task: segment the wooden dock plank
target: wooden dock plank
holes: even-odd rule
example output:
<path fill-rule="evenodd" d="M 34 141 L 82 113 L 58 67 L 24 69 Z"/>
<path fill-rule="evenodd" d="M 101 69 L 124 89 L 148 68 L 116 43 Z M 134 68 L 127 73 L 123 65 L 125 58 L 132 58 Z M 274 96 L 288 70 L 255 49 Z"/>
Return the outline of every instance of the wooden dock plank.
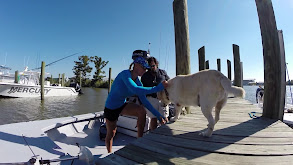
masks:
<path fill-rule="evenodd" d="M 123 150 L 119 150 L 114 153 L 116 154 L 134 161 L 139 162 L 137 163 L 149 164 L 153 162 L 157 162 L 159 164 L 180 164 L 193 165 L 192 162 L 189 161 L 184 158 L 172 157 L 168 155 L 159 154 L 143 148 L 131 144 L 124 147 Z"/>
<path fill-rule="evenodd" d="M 185 139 L 192 139 L 200 141 L 214 142 L 231 144 L 234 143 L 238 144 L 255 145 L 272 145 L 276 144 L 281 145 L 293 145 L 293 138 L 282 137 L 282 138 L 257 137 L 247 136 L 249 137 L 233 136 L 225 136 L 214 134 L 212 137 L 208 138 L 203 137 L 199 135 L 199 132 L 190 132 L 188 131 L 164 129 L 163 128 L 158 131 L 157 130 L 152 132 L 152 133 L 157 134 L 168 136 L 174 136 L 179 137 Z"/>
<path fill-rule="evenodd" d="M 118 155 L 111 154 L 106 157 L 95 162 L 95 164 L 100 165 L 124 165 L 135 164 L 139 164 L 139 163 L 125 158 Z"/>
<path fill-rule="evenodd" d="M 269 156 L 276 155 L 274 156 L 283 155 L 293 155 L 293 145 L 282 145 L 282 147 L 276 147 L 276 145 L 248 145 L 230 144 L 211 142 L 201 141 L 189 139 L 184 139 L 179 137 L 173 136 L 166 136 L 154 134 L 149 134 L 151 135 L 146 135 L 144 138 L 161 143 L 166 144 L 168 144 L 180 147 L 196 150 L 214 153 L 222 153 L 231 154 L 244 155 Z M 176 142 L 175 144 L 173 143 Z"/>
<path fill-rule="evenodd" d="M 182 115 L 178 121 L 164 125 L 153 131 L 129 145 L 111 154 L 111 159 L 115 161 L 125 159 L 136 163 L 149 164 L 226 164 L 266 164 L 270 165 L 277 164 L 291 164 L 293 161 L 293 130 L 281 121 L 262 118 L 254 119 L 248 115 L 252 112 L 259 112 L 255 115 L 261 116 L 262 110 L 244 99 L 234 99 L 228 99 L 228 102 L 221 112 L 219 121 L 216 125 L 212 137 L 208 138 L 199 136 L 199 132 L 205 130 L 208 122 L 201 112 L 200 107 L 191 107 L 191 114 Z"/>
<path fill-rule="evenodd" d="M 293 161 L 293 157 L 292 155 L 286 156 L 248 156 L 230 155 L 215 153 L 211 153 L 195 150 L 188 149 L 167 144 L 164 144 L 149 140 L 144 138 L 140 138 L 140 139 L 133 143 L 133 145 L 141 147 L 141 148 L 145 148 L 154 152 L 175 157 L 184 157 L 189 160 L 190 160 L 197 163 L 196 164 L 200 163 L 211 164 L 217 164 L 221 165 L 232 164 L 242 162 L 241 164 L 253 164 L 257 163 L 270 164 L 284 164 L 289 163 Z"/>

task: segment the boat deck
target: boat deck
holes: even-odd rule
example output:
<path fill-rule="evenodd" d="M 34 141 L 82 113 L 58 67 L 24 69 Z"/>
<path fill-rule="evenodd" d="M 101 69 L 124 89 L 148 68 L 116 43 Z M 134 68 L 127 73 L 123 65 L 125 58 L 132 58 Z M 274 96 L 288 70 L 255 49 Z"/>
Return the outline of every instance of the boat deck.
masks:
<path fill-rule="evenodd" d="M 81 146 L 86 146 L 94 156 L 95 160 L 108 154 L 105 146 L 105 142 L 99 139 L 99 128 L 101 123 L 100 123 L 97 118 L 92 127 L 93 128 L 88 128 L 89 123 L 88 119 L 94 119 L 102 113 L 96 112 L 98 113 L 93 113 L 69 117 L 65 117 L 45 120 L 33 121 L 9 124 L 0 126 L 0 143 L 1 147 L 0 152 L 0 165 L 8 165 L 12 164 L 23 165 L 31 158 L 34 157 L 45 160 L 50 160 L 74 157 L 78 155 L 80 150 L 77 143 Z M 118 132 L 114 139 L 113 148 L 114 151 L 118 150 L 136 139 L 135 138 Z M 72 160 L 62 161 L 62 165 L 72 164 Z M 76 160 L 75 159 L 74 164 L 85 164 L 84 162 Z M 54 162 L 50 164 L 60 164 L 60 162 Z"/>
<path fill-rule="evenodd" d="M 291 164 L 293 161 L 293 130 L 283 122 L 276 120 L 261 118 L 251 118 L 249 113 L 254 112 L 262 112 L 262 110 L 244 99 L 237 99 L 233 98 L 228 100 L 227 105 L 222 109 L 219 122 L 216 125 L 212 137 L 208 138 L 201 137 L 197 134 L 205 129 L 207 125 L 207 121 L 200 111 L 199 107 L 191 107 L 191 114 L 183 116 L 176 122 L 164 125 L 132 143 L 102 159 L 99 163 L 102 164 L 189 164 L 264 164 Z M 256 113 L 255 116 L 261 116 Z"/>

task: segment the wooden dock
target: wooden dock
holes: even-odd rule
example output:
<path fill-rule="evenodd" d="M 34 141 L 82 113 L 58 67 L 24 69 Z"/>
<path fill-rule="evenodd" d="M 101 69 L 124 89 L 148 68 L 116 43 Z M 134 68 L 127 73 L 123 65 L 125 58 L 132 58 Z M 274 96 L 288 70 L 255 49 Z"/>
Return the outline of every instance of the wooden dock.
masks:
<path fill-rule="evenodd" d="M 281 121 L 261 118 L 251 118 L 248 113 L 255 112 L 261 112 L 262 110 L 253 105 L 249 102 L 243 99 L 239 99 L 231 98 L 221 112 L 219 121 L 216 125 L 213 135 L 209 138 L 205 138 L 198 135 L 201 131 L 205 129 L 207 125 L 207 121 L 200 111 L 199 107 L 191 107 L 191 114 L 183 116 L 176 122 L 164 125 L 121 149 L 106 157 L 102 160 L 101 164 L 193 164 L 250 164 L 287 164 L 292 164 L 293 160 L 293 130 Z"/>

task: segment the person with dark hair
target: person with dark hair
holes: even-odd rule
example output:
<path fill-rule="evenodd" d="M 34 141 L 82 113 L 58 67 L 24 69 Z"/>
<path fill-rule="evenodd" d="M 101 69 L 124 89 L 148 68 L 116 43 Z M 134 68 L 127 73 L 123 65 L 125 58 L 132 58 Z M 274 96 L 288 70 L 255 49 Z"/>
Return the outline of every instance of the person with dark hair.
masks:
<path fill-rule="evenodd" d="M 147 87 L 151 87 L 156 86 L 162 82 L 170 79 L 165 70 L 161 69 L 159 69 L 159 63 L 155 57 L 151 57 L 149 58 L 148 59 L 148 63 L 151 68 L 142 76 L 141 80 L 144 86 Z M 168 105 L 163 105 L 160 100 L 157 99 L 157 93 L 153 93 L 151 94 L 147 94 L 147 98 L 148 100 L 152 105 L 154 107 L 159 111 L 161 115 L 167 118 L 169 114 L 169 110 Z M 147 117 L 148 115 L 151 119 L 150 128 L 152 130 L 156 129 L 158 125 L 157 123 L 157 119 L 150 111 L 146 106 L 147 110 Z"/>
<path fill-rule="evenodd" d="M 256 103 L 258 103 L 259 98 L 262 102 L 264 93 L 264 88 L 261 88 L 263 87 L 259 85 L 259 86 L 256 91 Z"/>
<path fill-rule="evenodd" d="M 105 104 L 104 115 L 106 122 L 107 133 L 106 135 L 105 142 L 108 152 L 112 152 L 113 136 L 114 138 L 117 128 L 117 122 L 119 115 L 123 115 L 136 116 L 137 118 L 138 137 L 143 137 L 143 130 L 145 126 L 146 118 L 146 112 L 143 106 L 128 102 L 126 102 L 126 98 L 135 95 L 137 95 L 144 106 L 148 108 L 151 112 L 163 125 L 169 120 L 163 116 L 150 104 L 146 98 L 147 94 L 155 93 L 162 90 L 169 85 L 167 81 L 160 83 L 153 87 L 143 87 L 141 82 L 138 77 L 143 75 L 149 67 L 144 57 L 136 57 L 130 66 L 130 70 L 125 70 L 119 73 L 115 79 L 112 85 L 111 90 L 108 96 Z"/>

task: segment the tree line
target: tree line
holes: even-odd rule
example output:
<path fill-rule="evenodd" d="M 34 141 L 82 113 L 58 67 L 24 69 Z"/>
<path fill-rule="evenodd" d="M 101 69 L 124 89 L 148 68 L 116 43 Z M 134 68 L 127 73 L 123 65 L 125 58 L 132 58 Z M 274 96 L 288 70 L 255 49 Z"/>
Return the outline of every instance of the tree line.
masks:
<path fill-rule="evenodd" d="M 109 61 L 105 61 L 101 59 L 103 58 L 96 56 L 90 56 L 84 55 L 78 57 L 78 61 L 74 61 L 75 65 L 72 70 L 75 76 L 75 81 L 79 83 L 81 77 L 82 85 L 84 87 L 92 87 L 107 88 L 108 86 L 108 80 L 104 80 L 103 78 L 107 76 L 105 76 L 105 71 L 103 71 L 103 68 L 107 65 Z M 89 77 L 91 77 L 91 73 L 93 69 L 94 68 L 89 65 L 90 63 L 94 63 L 94 65 L 95 71 L 92 79 Z"/>

